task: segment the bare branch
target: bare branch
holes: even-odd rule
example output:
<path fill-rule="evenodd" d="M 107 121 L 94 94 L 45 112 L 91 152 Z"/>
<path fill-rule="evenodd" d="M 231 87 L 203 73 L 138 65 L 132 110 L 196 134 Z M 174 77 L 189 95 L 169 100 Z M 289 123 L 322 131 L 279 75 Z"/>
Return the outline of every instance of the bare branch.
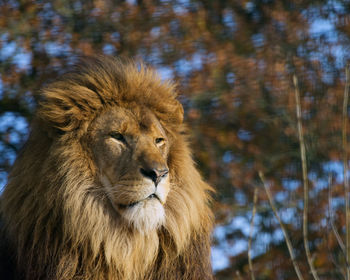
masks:
<path fill-rule="evenodd" d="M 248 242 L 248 259 L 249 267 L 251 278 L 252 280 L 256 280 L 255 279 L 253 268 L 253 265 L 251 256 L 251 252 L 252 240 L 254 225 L 254 220 L 256 211 L 256 207 L 258 198 L 258 189 L 256 186 L 254 189 L 253 206 L 252 213 L 252 217 L 250 225 L 250 230 Z"/>
<path fill-rule="evenodd" d="M 333 219 L 332 202 L 331 203 L 332 198 L 331 187 L 331 181 L 332 179 L 330 175 L 329 178 L 329 183 L 328 181 L 329 186 L 328 199 L 329 200 L 328 204 L 329 218 L 329 222 L 331 226 L 333 232 L 336 237 L 338 244 L 344 254 L 345 257 L 346 255 L 346 249 L 343 241 L 342 240 L 338 231 L 334 224 Z"/>
<path fill-rule="evenodd" d="M 305 250 L 307 259 L 312 275 L 315 280 L 320 280 L 314 267 L 309 247 L 308 234 L 308 210 L 309 190 L 307 174 L 306 154 L 305 149 L 305 145 L 302 126 L 301 117 L 300 92 L 299 91 L 298 80 L 295 74 L 293 76 L 293 80 L 295 91 L 296 108 L 297 118 L 298 132 L 300 148 L 301 159 L 302 167 L 303 182 L 304 192 L 304 198 L 303 221 L 303 237 Z"/>
<path fill-rule="evenodd" d="M 344 184 L 345 193 L 346 227 L 346 262 L 349 263 L 350 259 L 350 196 L 349 198 L 350 193 L 348 177 L 348 170 L 347 147 L 347 132 L 348 110 L 348 102 L 349 90 L 350 80 L 349 65 L 346 65 L 346 81 L 344 93 L 343 109 L 342 120 L 342 135 L 343 157 L 343 162 Z M 350 270 L 348 266 L 347 271 L 347 280 L 350 280 Z"/>
<path fill-rule="evenodd" d="M 236 274 L 238 280 L 242 280 L 242 278 L 240 273 L 237 269 Z"/>
<path fill-rule="evenodd" d="M 266 183 L 264 175 L 262 171 L 259 171 L 259 176 L 262 182 L 269 200 L 269 203 L 273 211 L 275 216 L 279 223 L 283 232 L 288 249 L 294 268 L 299 280 L 303 280 L 303 277 L 301 273 L 295 257 L 294 250 L 287 231 L 279 216 L 271 194 L 269 189 Z"/>
<path fill-rule="evenodd" d="M 332 182 L 332 177 L 330 174 L 328 181 L 328 214 L 328 220 L 334 234 L 337 240 L 337 242 L 345 259 L 345 266 L 346 272 L 349 268 L 349 264 L 346 258 L 346 249 L 343 241 L 337 229 L 334 224 L 333 220 L 332 199 L 332 194 L 331 190 Z M 341 273 L 343 274 L 342 268 L 341 270 L 339 266 L 333 259 L 333 262 Z M 344 279 L 348 279 L 345 273 L 344 275 Z M 332 254 L 331 255 L 333 258 Z"/>
<path fill-rule="evenodd" d="M 344 280 L 346 279 L 346 269 L 338 264 L 336 258 L 335 260 L 333 249 L 330 247 L 329 242 L 328 240 L 327 242 L 327 247 L 330 253 L 328 256 L 328 257 L 334 265 L 335 266 L 337 271 L 339 271 L 339 272 Z M 328 235 L 327 236 L 328 238 Z"/>

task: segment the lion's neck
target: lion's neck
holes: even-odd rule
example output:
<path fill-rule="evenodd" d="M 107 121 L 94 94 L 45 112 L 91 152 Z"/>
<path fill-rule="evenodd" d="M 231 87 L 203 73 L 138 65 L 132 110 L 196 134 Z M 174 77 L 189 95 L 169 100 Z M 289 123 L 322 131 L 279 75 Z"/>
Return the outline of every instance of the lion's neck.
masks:
<path fill-rule="evenodd" d="M 100 275 L 96 273 L 96 269 L 102 270 L 100 274 L 105 275 L 103 279 L 127 279 L 125 280 L 143 279 L 146 272 L 154 264 L 158 254 L 160 244 L 157 230 L 153 230 L 147 233 L 143 233 L 131 228 L 117 217 L 111 216 L 112 209 L 106 208 L 107 203 L 100 196 L 98 200 L 93 196 L 88 196 L 80 207 L 76 207 L 75 197 L 66 203 L 67 211 L 70 215 L 66 219 L 67 230 L 65 239 L 71 243 L 69 248 L 76 248 L 67 252 L 67 256 L 74 255 L 73 263 L 77 262 L 82 264 L 81 270 L 84 271 L 84 277 L 91 272 L 92 277 L 83 279 L 100 279 L 92 275 Z M 58 268 L 63 274 L 67 267 L 65 257 L 59 262 Z M 81 228 L 81 223 L 76 223 L 77 216 L 85 226 Z M 78 196 L 83 194 L 76 193 Z"/>
<path fill-rule="evenodd" d="M 81 250 L 67 250 L 65 254 L 61 256 L 55 274 L 58 276 L 57 279 L 80 279 L 79 271 L 83 271 L 84 279 L 95 280 L 110 280 L 121 279 L 130 280 L 143 279 L 155 262 L 158 254 L 159 246 L 159 239 L 156 232 L 146 235 L 135 233 L 131 234 L 127 232 L 120 232 L 106 240 L 101 245 L 100 249 L 96 255 L 91 253 L 95 250 L 90 247 L 95 246 L 94 241 L 90 241 L 88 246 L 83 246 Z M 69 267 L 66 263 L 70 263 Z M 86 248 L 90 248 L 88 251 Z"/>

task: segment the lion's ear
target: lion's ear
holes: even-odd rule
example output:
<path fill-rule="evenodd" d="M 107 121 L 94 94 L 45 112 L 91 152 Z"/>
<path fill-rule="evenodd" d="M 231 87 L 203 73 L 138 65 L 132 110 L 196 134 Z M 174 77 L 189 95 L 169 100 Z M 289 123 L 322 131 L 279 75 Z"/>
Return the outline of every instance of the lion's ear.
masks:
<path fill-rule="evenodd" d="M 80 127 L 83 122 L 93 118 L 93 116 L 102 105 L 96 93 L 85 87 L 76 85 L 70 87 L 60 84 L 55 83 L 51 86 L 43 90 L 39 104 L 37 113 L 40 119 L 50 127 L 56 128 L 62 132 L 72 131 Z"/>
<path fill-rule="evenodd" d="M 182 105 L 179 101 L 175 101 L 177 102 L 176 107 L 175 114 L 178 121 L 178 123 L 182 123 L 183 122 L 184 114 L 184 110 Z"/>

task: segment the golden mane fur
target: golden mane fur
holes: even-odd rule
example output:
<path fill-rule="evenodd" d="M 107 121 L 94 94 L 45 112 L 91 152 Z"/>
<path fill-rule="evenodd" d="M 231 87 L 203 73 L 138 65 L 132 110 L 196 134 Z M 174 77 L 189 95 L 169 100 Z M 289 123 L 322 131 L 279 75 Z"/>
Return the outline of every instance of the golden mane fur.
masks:
<path fill-rule="evenodd" d="M 37 112 L 31 127 L 30 137 L 14 165 L 1 198 L 1 218 L 0 273 L 9 279 L 51 279 L 60 280 L 127 279 L 212 279 L 210 264 L 210 234 L 212 227 L 212 213 L 208 206 L 211 188 L 202 180 L 193 163 L 184 130 L 182 105 L 176 100 L 175 86 L 168 82 L 162 82 L 154 71 L 131 62 L 124 62 L 108 57 L 101 56 L 83 60 L 76 69 L 50 84 L 41 91 Z M 96 166 L 92 156 L 85 146 L 84 138 L 92 121 L 105 110 L 114 106 L 144 106 L 153 112 L 165 130 L 172 138 L 168 159 L 171 188 L 165 206 L 166 223 L 150 233 L 139 232 L 114 220 L 103 202 L 106 198 L 101 189 L 96 183 Z"/>

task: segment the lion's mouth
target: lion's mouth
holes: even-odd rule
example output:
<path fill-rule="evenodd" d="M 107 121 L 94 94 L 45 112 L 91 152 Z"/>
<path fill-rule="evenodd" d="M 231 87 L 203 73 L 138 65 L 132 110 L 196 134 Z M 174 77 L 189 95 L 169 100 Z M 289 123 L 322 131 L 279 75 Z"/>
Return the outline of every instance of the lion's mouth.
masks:
<path fill-rule="evenodd" d="M 125 209 L 133 207 L 143 201 L 144 201 L 152 199 L 157 199 L 162 205 L 163 203 L 162 201 L 156 193 L 152 193 L 152 194 L 145 198 L 135 202 L 133 202 L 129 204 L 118 204 L 119 207 L 123 209 Z"/>

